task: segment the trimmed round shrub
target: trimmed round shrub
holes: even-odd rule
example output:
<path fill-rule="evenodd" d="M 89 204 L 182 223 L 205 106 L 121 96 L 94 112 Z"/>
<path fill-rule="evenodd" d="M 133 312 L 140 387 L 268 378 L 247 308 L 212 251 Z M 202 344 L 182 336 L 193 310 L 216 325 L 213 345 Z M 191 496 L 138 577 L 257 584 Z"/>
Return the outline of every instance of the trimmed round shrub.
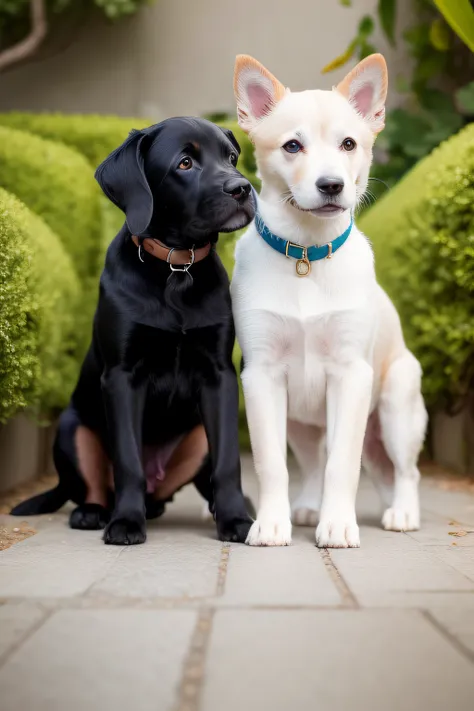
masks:
<path fill-rule="evenodd" d="M 35 400 L 39 379 L 38 334 L 31 317 L 34 310 L 34 296 L 29 288 L 28 277 L 30 266 L 30 254 L 27 244 L 27 237 L 17 222 L 18 201 L 0 188 L 0 422 L 5 422 L 17 412 L 31 404 Z"/>
<path fill-rule="evenodd" d="M 114 150 L 125 140 L 132 129 L 138 129 L 152 125 L 152 121 L 141 118 L 123 118 L 115 116 L 98 115 L 50 114 L 35 114 L 19 112 L 0 114 L 0 124 L 35 134 L 44 138 L 59 141 L 75 149 L 84 155 L 95 168 Z"/>
<path fill-rule="evenodd" d="M 0 186 L 14 194 L 34 212 L 42 218 L 60 238 L 67 251 L 72 257 L 76 270 L 81 278 L 96 272 L 101 231 L 100 190 L 94 179 L 90 164 L 78 152 L 58 143 L 48 141 L 26 132 L 0 126 Z"/>
<path fill-rule="evenodd" d="M 377 273 L 381 283 L 387 290 L 400 312 L 408 345 L 420 360 L 424 371 L 424 394 L 429 405 L 451 407 L 460 404 L 474 384 L 474 125 L 472 124 L 442 144 L 429 156 L 423 160 L 393 189 L 364 215 L 359 225 L 371 240 L 375 249 Z"/>
<path fill-rule="evenodd" d="M 35 215 L 15 197 L 0 188 L 0 421 L 5 421 L 22 408 L 35 406 L 40 415 L 48 415 L 66 405 L 78 374 L 78 363 L 76 351 L 76 316 L 80 307 L 80 286 L 72 264 L 59 239 L 41 218 Z"/>
<path fill-rule="evenodd" d="M 0 124 L 23 131 L 27 131 L 47 139 L 61 142 L 79 151 L 96 167 L 114 150 L 124 141 L 132 129 L 138 129 L 149 126 L 154 122 L 146 118 L 125 118 L 114 116 L 88 114 L 84 115 L 68 114 L 38 114 L 23 112 L 0 113 Z M 223 127 L 230 128 L 234 134 L 241 147 L 240 165 L 251 180 L 258 185 L 258 181 L 255 177 L 256 168 L 253 147 L 247 136 L 238 125 L 237 121 L 218 122 Z"/>

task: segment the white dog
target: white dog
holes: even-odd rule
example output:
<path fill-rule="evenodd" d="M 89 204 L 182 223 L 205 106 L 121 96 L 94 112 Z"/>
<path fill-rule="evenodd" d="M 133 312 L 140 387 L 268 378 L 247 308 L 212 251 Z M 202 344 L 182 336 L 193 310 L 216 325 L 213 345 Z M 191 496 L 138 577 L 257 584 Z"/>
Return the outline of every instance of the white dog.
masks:
<path fill-rule="evenodd" d="M 295 524 L 315 524 L 319 512 L 316 540 L 319 547 L 358 547 L 360 543 L 355 504 L 361 465 L 378 482 L 386 507 L 382 522 L 385 529 L 402 531 L 419 528 L 418 457 L 424 439 L 427 417 L 420 390 L 421 370 L 416 358 L 406 349 L 397 311 L 376 280 L 372 247 L 353 222 L 354 210 L 366 190 L 375 136 L 384 126 L 384 105 L 387 89 L 387 67 L 381 54 L 366 58 L 332 91 L 291 92 L 251 56 L 239 55 L 235 65 L 235 86 L 239 123 L 253 141 L 262 185 L 257 218 L 237 244 L 232 294 L 237 336 L 243 352 L 244 368 L 242 377 L 255 467 L 260 479 L 260 498 L 257 518 L 247 538 L 249 545 L 289 545 L 292 539 L 286 455 L 287 440 L 305 476 L 303 490 L 291 508 Z"/>

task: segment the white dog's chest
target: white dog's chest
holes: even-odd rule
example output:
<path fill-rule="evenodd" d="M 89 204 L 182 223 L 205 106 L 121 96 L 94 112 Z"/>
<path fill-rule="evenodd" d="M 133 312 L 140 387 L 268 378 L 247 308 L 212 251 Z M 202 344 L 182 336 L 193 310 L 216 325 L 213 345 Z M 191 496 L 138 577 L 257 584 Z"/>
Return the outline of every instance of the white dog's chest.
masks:
<path fill-rule="evenodd" d="M 282 365 L 286 375 L 288 394 L 288 417 L 309 424 L 324 426 L 326 421 L 326 390 L 329 367 L 328 359 L 332 350 L 331 337 L 327 324 L 313 324 L 310 330 L 305 328 L 301 324 L 288 330 L 289 339 Z"/>
<path fill-rule="evenodd" d="M 285 378 L 288 395 L 288 416 L 298 421 L 324 426 L 326 418 L 326 393 L 328 378 L 342 372 L 352 361 L 360 359 L 371 361 L 375 326 L 375 282 L 370 251 L 362 236 L 358 241 L 360 245 L 349 243 L 332 260 L 313 263 L 310 277 L 299 278 L 295 272 L 295 263 L 269 248 L 258 236 L 252 240 L 246 234 L 238 248 L 237 261 L 232 284 L 233 309 L 238 339 L 244 354 L 246 368 L 254 367 L 277 379 Z M 360 257 L 367 249 L 369 256 L 360 263 Z"/>

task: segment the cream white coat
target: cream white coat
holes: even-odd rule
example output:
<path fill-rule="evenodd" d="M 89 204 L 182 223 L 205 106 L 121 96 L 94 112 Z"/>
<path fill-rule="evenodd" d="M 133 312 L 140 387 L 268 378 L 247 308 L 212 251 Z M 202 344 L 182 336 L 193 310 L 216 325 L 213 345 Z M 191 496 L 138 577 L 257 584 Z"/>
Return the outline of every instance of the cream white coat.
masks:
<path fill-rule="evenodd" d="M 287 441 L 303 471 L 303 489 L 291 508 L 295 524 L 317 524 L 316 539 L 318 546 L 357 547 L 360 543 L 354 503 L 362 464 L 374 478 L 385 502 L 384 528 L 394 530 L 411 530 L 419 527 L 418 474 L 417 461 L 426 426 L 426 413 L 420 392 L 421 372 L 418 362 L 406 348 L 396 309 L 376 281 L 372 246 L 354 224 L 347 242 L 329 259 L 312 262 L 309 276 L 297 277 L 294 261 L 269 247 L 252 224 L 237 244 L 235 269 L 231 289 L 236 329 L 245 364 L 242 377 L 255 466 L 261 484 L 257 518 L 246 541 L 252 545 L 288 545 L 291 541 L 291 512 L 288 496 Z M 257 208 L 268 228 L 280 237 L 305 246 L 328 243 L 347 229 L 358 200 L 366 189 L 374 134 L 383 127 L 383 102 L 386 90 L 385 62 L 379 55 L 360 64 L 336 91 L 291 93 L 251 57 L 238 57 L 236 69 L 236 89 L 240 123 L 253 139 L 263 186 Z M 345 187 L 334 199 L 334 214 L 324 214 L 328 198 L 315 188 L 318 178 L 337 175 Z M 347 156 L 340 143 L 349 135 L 357 146 Z M 302 149 L 290 155 L 281 147 L 295 141 Z"/>

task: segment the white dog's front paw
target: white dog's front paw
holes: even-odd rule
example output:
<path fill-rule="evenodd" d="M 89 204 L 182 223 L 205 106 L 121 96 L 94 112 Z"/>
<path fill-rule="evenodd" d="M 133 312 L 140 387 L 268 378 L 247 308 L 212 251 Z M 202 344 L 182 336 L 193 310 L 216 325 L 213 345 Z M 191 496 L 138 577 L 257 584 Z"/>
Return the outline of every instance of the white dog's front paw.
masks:
<path fill-rule="evenodd" d="M 360 547 L 360 543 L 359 528 L 355 520 L 339 519 L 334 517 L 332 518 L 325 518 L 320 521 L 316 531 L 316 543 L 319 548 L 353 548 Z"/>
<path fill-rule="evenodd" d="M 420 517 L 419 508 L 416 504 L 412 506 L 394 507 L 388 508 L 385 512 L 382 519 L 382 525 L 385 530 L 396 531 L 412 531 L 420 529 Z"/>
<path fill-rule="evenodd" d="M 311 508 L 303 506 L 294 506 L 292 509 L 292 524 L 299 526 L 307 526 L 316 527 L 318 520 L 318 510 Z"/>
<path fill-rule="evenodd" d="M 247 544 L 253 546 L 287 546 L 291 544 L 291 538 L 292 530 L 290 518 L 285 517 L 263 517 L 257 519 L 251 527 L 246 540 Z"/>

